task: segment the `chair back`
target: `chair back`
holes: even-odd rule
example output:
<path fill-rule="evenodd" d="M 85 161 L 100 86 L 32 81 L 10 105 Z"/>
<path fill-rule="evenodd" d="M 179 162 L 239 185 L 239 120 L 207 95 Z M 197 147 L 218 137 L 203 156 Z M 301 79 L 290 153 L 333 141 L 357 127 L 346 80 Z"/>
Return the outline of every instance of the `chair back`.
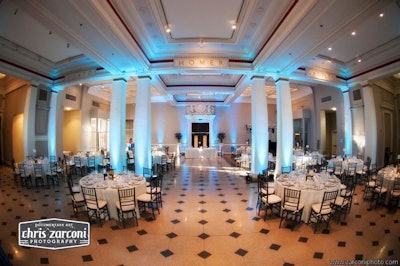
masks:
<path fill-rule="evenodd" d="M 34 168 L 34 169 L 35 176 L 39 176 L 38 177 L 43 175 L 43 171 L 42 164 L 35 164 L 37 163 L 33 164 Z"/>
<path fill-rule="evenodd" d="M 131 188 L 118 189 L 118 193 L 119 199 L 120 208 L 122 211 L 127 210 L 131 210 L 135 208 L 136 198 L 135 187 Z"/>
<path fill-rule="evenodd" d="M 290 166 L 282 166 L 281 168 L 281 172 L 284 173 L 290 173 L 292 169 L 292 167 Z"/>
<path fill-rule="evenodd" d="M 88 167 L 95 167 L 95 157 L 94 157 L 90 156 L 92 157 L 88 157 Z"/>
<path fill-rule="evenodd" d="M 265 193 L 263 192 L 263 188 L 264 188 L 266 183 L 268 183 L 267 180 L 267 179 L 266 175 L 262 174 L 258 174 L 257 178 L 258 186 L 258 195 L 260 195 L 262 197 Z"/>
<path fill-rule="evenodd" d="M 18 163 L 18 167 L 19 173 L 20 173 L 22 177 L 26 177 L 27 176 L 25 168 L 25 164 L 20 163 L 19 165 Z"/>
<path fill-rule="evenodd" d="M 395 192 L 400 193 L 400 178 L 396 178 L 394 182 L 393 188 L 393 192 Z"/>
<path fill-rule="evenodd" d="M 300 204 L 301 190 L 297 190 L 288 188 L 284 188 L 284 202 L 283 207 L 284 205 L 285 209 L 293 210 L 294 211 L 299 209 Z"/>
<path fill-rule="evenodd" d="M 81 190 L 85 200 L 86 206 L 91 209 L 99 209 L 96 190 L 95 188 L 83 187 L 82 185 Z"/>
<path fill-rule="evenodd" d="M 163 165 L 167 164 L 167 155 L 161 155 L 161 164 Z"/>
<path fill-rule="evenodd" d="M 148 178 L 149 178 L 153 176 L 153 172 L 151 168 L 145 168 L 144 166 L 143 171 L 143 177 Z"/>
<path fill-rule="evenodd" d="M 161 188 L 162 186 L 162 175 L 158 175 L 160 176 L 153 177 L 148 179 L 149 185 L 147 192 L 150 196 L 151 200 L 154 201 L 157 199 L 157 193 L 158 189 L 156 188 Z"/>
<path fill-rule="evenodd" d="M 338 194 L 338 191 L 336 190 L 334 191 L 325 191 L 323 197 L 320 209 L 320 214 L 326 214 L 331 212 L 331 204 L 333 204 Z"/>
<path fill-rule="evenodd" d="M 375 182 L 377 188 L 378 186 L 378 188 L 383 186 L 383 175 L 378 173 L 376 177 L 376 181 Z"/>
<path fill-rule="evenodd" d="M 73 195 L 74 193 L 72 188 L 73 186 L 73 182 L 72 175 L 73 174 L 69 173 L 67 175 L 67 181 L 70 194 Z"/>
<path fill-rule="evenodd" d="M 77 167 L 81 167 L 82 165 L 81 158 L 80 157 L 74 156 L 73 158 L 75 166 Z"/>
<path fill-rule="evenodd" d="M 342 173 L 342 161 L 335 161 L 334 164 L 334 174 L 337 175 L 341 175 Z"/>
<path fill-rule="evenodd" d="M 355 175 L 356 171 L 357 164 L 355 163 L 349 163 L 348 166 L 346 174 L 349 175 Z"/>

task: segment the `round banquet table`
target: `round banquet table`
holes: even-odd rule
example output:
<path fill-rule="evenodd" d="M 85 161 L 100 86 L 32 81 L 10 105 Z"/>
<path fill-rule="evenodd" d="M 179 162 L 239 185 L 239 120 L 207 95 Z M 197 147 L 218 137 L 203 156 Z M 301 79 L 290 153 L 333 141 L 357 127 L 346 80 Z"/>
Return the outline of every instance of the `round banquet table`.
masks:
<path fill-rule="evenodd" d="M 107 200 L 109 213 L 111 218 L 118 220 L 118 216 L 116 207 L 115 202 L 119 200 L 118 191 L 119 188 L 131 188 L 135 187 L 136 198 L 140 195 L 146 193 L 146 179 L 137 175 L 131 174 L 117 174 L 114 178 L 114 180 L 109 179 L 107 176 L 105 181 L 103 174 L 89 174 L 89 175 L 82 177 L 79 182 L 79 185 L 85 187 L 96 188 L 96 191 L 98 199 Z M 137 214 L 139 217 L 139 212 L 136 203 L 136 208 Z"/>
<path fill-rule="evenodd" d="M 284 189 L 287 188 L 301 190 L 300 202 L 304 205 L 302 216 L 301 218 L 303 222 L 307 222 L 311 211 L 311 207 L 313 204 L 322 202 L 323 196 L 325 191 L 339 191 L 341 187 L 341 184 L 339 179 L 326 173 L 315 173 L 313 177 L 306 180 L 306 174 L 291 173 L 289 174 L 283 174 L 279 176 L 275 182 L 275 192 L 282 200 L 282 205 L 284 200 Z"/>
<path fill-rule="evenodd" d="M 383 182 L 382 186 L 387 189 L 387 191 L 385 201 L 385 205 L 388 205 L 390 200 L 391 192 L 393 190 L 395 179 L 399 177 L 398 169 L 392 165 L 388 166 L 386 166 L 386 167 L 379 170 L 378 173 L 379 174 L 383 175 Z"/>

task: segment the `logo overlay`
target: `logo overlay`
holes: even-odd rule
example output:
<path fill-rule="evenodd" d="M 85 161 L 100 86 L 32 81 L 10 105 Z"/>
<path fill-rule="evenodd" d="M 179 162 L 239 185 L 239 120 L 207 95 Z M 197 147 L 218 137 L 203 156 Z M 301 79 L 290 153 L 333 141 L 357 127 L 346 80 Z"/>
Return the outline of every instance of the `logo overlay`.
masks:
<path fill-rule="evenodd" d="M 54 218 L 52 219 L 46 219 L 23 222 L 19 222 L 19 246 L 32 247 L 55 250 L 75 247 L 88 246 L 90 243 L 90 226 L 88 222 L 84 222 Z"/>

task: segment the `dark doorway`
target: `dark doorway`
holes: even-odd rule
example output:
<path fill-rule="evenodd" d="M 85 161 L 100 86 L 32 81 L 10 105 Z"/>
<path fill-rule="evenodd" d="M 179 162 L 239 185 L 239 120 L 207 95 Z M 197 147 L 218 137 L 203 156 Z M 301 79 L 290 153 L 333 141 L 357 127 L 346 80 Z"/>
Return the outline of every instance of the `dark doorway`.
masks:
<path fill-rule="evenodd" d="M 209 123 L 192 123 L 192 147 L 209 147 Z"/>

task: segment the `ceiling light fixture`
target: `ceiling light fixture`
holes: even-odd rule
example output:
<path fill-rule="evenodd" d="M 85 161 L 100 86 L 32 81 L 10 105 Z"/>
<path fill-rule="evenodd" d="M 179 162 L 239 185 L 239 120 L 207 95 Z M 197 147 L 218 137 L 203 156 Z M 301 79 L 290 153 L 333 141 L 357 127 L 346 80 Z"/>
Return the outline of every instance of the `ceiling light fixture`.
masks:
<path fill-rule="evenodd" d="M 356 32 L 354 31 L 350 34 L 353 36 L 357 35 L 356 34 Z"/>
<path fill-rule="evenodd" d="M 236 24 L 232 25 L 232 29 L 234 30 L 238 27 L 235 25 Z"/>
<path fill-rule="evenodd" d="M 359 64 L 360 63 L 363 61 L 360 59 L 357 60 Z"/>
<path fill-rule="evenodd" d="M 169 33 L 171 32 L 171 29 L 168 25 L 165 29 L 166 32 Z"/>
<path fill-rule="evenodd" d="M 330 47 L 327 49 L 330 51 L 333 49 Z"/>
<path fill-rule="evenodd" d="M 379 16 L 380 17 L 382 18 L 384 15 L 384 13 L 380 13 Z"/>

